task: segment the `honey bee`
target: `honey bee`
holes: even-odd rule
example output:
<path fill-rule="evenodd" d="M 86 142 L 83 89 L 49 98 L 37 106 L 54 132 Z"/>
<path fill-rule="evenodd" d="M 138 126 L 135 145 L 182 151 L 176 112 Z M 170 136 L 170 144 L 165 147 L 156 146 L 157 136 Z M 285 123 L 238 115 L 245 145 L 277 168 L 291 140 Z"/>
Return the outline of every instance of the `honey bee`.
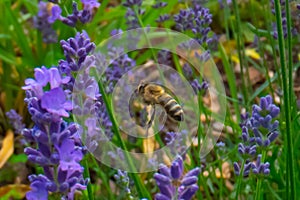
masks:
<path fill-rule="evenodd" d="M 181 107 L 175 99 L 166 91 L 164 87 L 158 84 L 152 83 L 147 83 L 142 81 L 137 88 L 135 92 L 136 93 L 141 97 L 144 102 L 145 103 L 154 107 L 154 110 L 150 120 L 148 124 L 148 128 L 150 126 L 153 121 L 155 113 L 155 105 L 157 104 L 162 106 L 167 114 L 168 118 L 175 122 L 179 122 L 184 120 L 183 111 L 182 107 Z"/>

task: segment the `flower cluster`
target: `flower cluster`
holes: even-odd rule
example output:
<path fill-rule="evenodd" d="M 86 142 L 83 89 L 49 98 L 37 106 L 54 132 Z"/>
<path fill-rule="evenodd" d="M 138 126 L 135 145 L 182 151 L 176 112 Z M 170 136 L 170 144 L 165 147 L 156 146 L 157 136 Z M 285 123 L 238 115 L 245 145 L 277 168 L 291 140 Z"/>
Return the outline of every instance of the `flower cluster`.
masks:
<path fill-rule="evenodd" d="M 129 187 L 129 184 L 130 180 L 126 171 L 123 171 L 119 170 L 118 169 L 117 174 L 114 175 L 114 179 L 115 178 L 117 183 L 119 184 L 122 189 L 124 189 L 126 195 L 126 199 L 130 199 L 128 200 L 134 199 L 134 198 L 131 193 L 131 191 Z"/>
<path fill-rule="evenodd" d="M 191 85 L 193 89 L 196 93 L 200 93 L 204 92 L 208 89 L 209 85 L 209 83 L 207 81 L 203 80 L 201 84 L 199 81 L 199 79 L 195 78 L 193 75 L 192 69 L 190 65 L 186 63 L 183 67 L 183 71 L 184 75 Z"/>
<path fill-rule="evenodd" d="M 64 23 L 70 26 L 75 27 L 78 21 L 79 21 L 84 24 L 89 22 L 91 21 L 94 10 L 100 6 L 100 3 L 97 2 L 97 0 L 81 0 L 81 2 L 83 5 L 83 10 L 78 11 L 77 3 L 75 2 L 73 2 L 72 6 L 73 10 L 72 14 L 71 14 L 66 17 L 64 17 L 60 15 L 58 19 Z M 61 10 L 57 10 L 56 12 L 61 12 Z"/>
<path fill-rule="evenodd" d="M 40 1 L 38 5 L 38 9 L 39 9 L 37 16 L 36 15 L 33 19 L 35 29 L 36 28 L 42 33 L 43 41 L 46 43 L 56 43 L 58 38 L 56 33 L 54 29 L 53 31 L 52 25 L 53 23 L 56 19 L 54 18 L 57 18 L 57 12 L 52 13 L 54 12 L 50 11 L 60 10 L 59 6 L 57 5 L 52 4 Z M 51 10 L 49 10 L 50 7 Z"/>
<path fill-rule="evenodd" d="M 210 12 L 208 8 L 204 8 L 199 4 L 193 4 L 195 5 L 191 8 L 179 10 L 181 11 L 178 14 L 174 15 L 174 20 L 176 24 L 176 30 L 183 32 L 190 31 L 193 33 L 193 38 L 198 41 L 200 45 L 208 45 L 212 42 L 212 38 L 210 38 L 208 34 L 211 30 L 211 28 L 209 27 L 212 22 L 212 14 L 210 14 Z"/>
<path fill-rule="evenodd" d="M 183 174 L 184 168 L 183 164 L 183 160 L 181 156 L 177 156 L 175 160 L 172 163 L 170 169 L 166 165 L 160 164 L 159 172 L 154 174 L 154 178 L 156 181 L 157 185 L 161 192 L 155 195 L 155 200 L 169 200 L 176 199 L 189 200 L 192 198 L 199 188 L 197 184 L 198 180 L 198 176 L 200 172 L 200 168 L 196 167 L 184 175 Z"/>
<path fill-rule="evenodd" d="M 49 69 L 43 67 L 35 69 L 35 79 L 26 79 L 23 89 L 26 90 L 27 96 L 25 100 L 28 104 L 28 109 L 35 124 L 34 128 L 30 129 L 24 129 L 23 134 L 29 142 L 33 142 L 37 144 L 38 148 L 36 149 L 29 147 L 24 150 L 27 155 L 29 160 L 43 167 L 44 171 L 44 175 L 31 175 L 30 178 L 32 190 L 26 195 L 30 199 L 34 199 L 34 196 L 39 196 L 40 199 L 47 199 L 48 191 L 53 192 L 59 192 L 63 194 L 63 198 L 72 199 L 75 191 L 85 189 L 88 180 L 84 179 L 82 175 L 83 169 L 79 163 L 83 157 L 87 147 L 90 151 L 98 146 L 94 139 L 99 139 L 99 133 L 104 133 L 109 140 L 112 137 L 111 122 L 99 91 L 98 84 L 94 77 L 90 77 L 90 72 L 95 66 L 96 59 L 93 53 L 95 48 L 95 44 L 91 42 L 86 32 L 81 33 L 77 33 L 75 37 L 60 42 L 62 46 L 66 60 L 60 60 L 57 68 L 53 67 Z M 64 121 L 63 117 L 69 117 L 70 111 L 78 116 L 89 116 L 84 118 L 86 127 Z M 87 131 L 85 143 L 86 147 L 82 145 L 79 137 L 82 131 Z M 73 98 L 74 104 L 70 102 L 71 92 L 78 94 Z M 83 94 L 82 96 L 78 95 L 80 90 Z M 49 91 L 44 90 L 49 86 Z M 76 82 L 74 75 L 77 75 Z M 83 96 L 83 99 L 78 99 Z"/>
<path fill-rule="evenodd" d="M 128 54 L 124 53 L 124 49 L 121 47 L 116 47 L 112 45 L 108 45 L 108 58 L 104 58 L 103 55 L 97 55 L 98 58 L 100 56 L 102 60 L 106 60 L 107 59 L 110 64 L 106 69 L 104 73 L 104 80 L 106 87 L 106 92 L 111 93 L 113 90 L 114 86 L 121 77 L 130 70 L 136 65 L 135 60 L 131 59 L 128 55 Z M 111 32 L 111 36 L 115 35 L 122 32 L 121 30 L 114 30 Z"/>
<path fill-rule="evenodd" d="M 82 92 L 83 94 L 75 96 L 73 99 L 75 103 L 73 113 L 79 116 L 87 116 L 91 114 L 90 116 L 84 119 L 84 123 L 87 128 L 88 137 L 86 143 L 90 151 L 92 150 L 90 145 L 92 145 L 92 138 L 99 137 L 99 133 L 104 129 L 105 137 L 100 139 L 111 139 L 113 135 L 112 130 L 112 124 L 108 115 L 107 109 L 104 103 L 95 77 L 91 77 L 90 74 L 91 70 L 97 66 L 97 57 L 94 52 L 95 44 L 91 42 L 89 37 L 85 31 L 81 33 L 77 33 L 75 37 L 67 40 L 62 40 L 61 43 L 66 60 L 60 60 L 58 68 L 62 74 L 64 74 L 71 79 L 68 83 L 64 85 L 67 88 L 74 93 L 78 93 Z M 76 83 L 73 74 L 77 72 Z M 93 148 L 97 147 L 93 143 Z"/>
<path fill-rule="evenodd" d="M 63 194 L 62 198 L 69 199 L 73 199 L 75 190 L 85 190 L 88 180 L 83 178 L 83 168 L 79 163 L 83 157 L 84 150 L 78 137 L 80 129 L 79 125 L 72 123 L 67 123 L 62 117 L 69 117 L 69 112 L 72 108 L 71 102 L 68 99 L 62 85 L 70 81 L 70 77 L 63 77 L 59 72 L 57 68 L 53 67 L 49 69 L 44 67 L 35 69 L 35 79 L 26 79 L 23 89 L 27 91 L 25 101 L 28 105 L 28 110 L 35 124 L 32 129 L 23 129 L 22 134 L 28 142 L 33 144 L 37 148 L 27 147 L 24 151 L 28 156 L 28 160 L 41 166 L 44 170 L 44 174 L 34 175 L 29 176 L 32 190 L 26 194 L 27 199 L 48 199 L 48 192 L 56 193 L 57 192 Z M 51 86 L 49 90 L 45 91 L 47 85 Z"/>
<path fill-rule="evenodd" d="M 51 1 L 47 3 L 47 2 L 40 1 L 38 6 L 39 10 L 38 14 L 34 18 L 34 26 L 42 32 L 43 41 L 47 43 L 57 43 L 57 35 L 55 31 L 52 27 L 53 23 L 58 20 L 74 28 L 79 20 L 82 24 L 87 23 L 91 21 L 95 9 L 101 5 L 95 0 L 80 0 L 83 6 L 83 10 L 78 10 L 77 3 L 73 2 L 72 6 L 73 12 L 66 17 L 62 16 L 62 10 L 56 1 Z"/>
<path fill-rule="evenodd" d="M 170 149 L 172 154 L 174 155 L 178 154 L 183 155 L 183 159 L 185 156 L 185 151 L 187 147 L 186 147 L 188 139 L 188 132 L 187 130 L 183 130 L 179 132 L 170 131 L 166 132 L 166 135 L 164 139 L 166 143 Z"/>
<path fill-rule="evenodd" d="M 143 15 L 144 14 L 144 10 L 141 9 L 142 1 L 143 0 L 126 0 L 123 4 L 127 9 L 127 11 L 125 15 L 127 27 L 127 30 L 133 29 L 140 28 L 140 26 L 137 14 L 139 15 Z"/>
<path fill-rule="evenodd" d="M 282 22 L 283 35 L 285 39 L 287 36 L 288 26 L 287 21 L 285 8 L 286 2 L 287 1 L 281 0 L 280 1 L 281 15 L 282 19 L 281 24 Z M 278 39 L 278 32 L 276 23 L 273 23 L 272 25 L 273 29 L 273 33 L 272 33 L 274 38 L 277 39 Z M 271 0 L 272 14 L 275 15 L 276 13 L 275 9 L 274 0 Z M 293 35 L 297 35 L 297 29 L 295 27 L 291 27 L 291 31 Z M 292 17 L 294 17 L 293 15 Z"/>
<path fill-rule="evenodd" d="M 242 116 L 242 123 L 240 124 L 242 128 L 242 137 L 241 135 L 242 142 L 238 146 L 238 150 L 245 160 L 246 158 L 245 164 L 243 168 L 243 175 L 245 176 L 249 175 L 251 168 L 253 173 L 258 174 L 269 174 L 269 162 L 263 163 L 262 160 L 262 155 L 258 154 L 257 158 L 256 163 L 251 163 L 250 159 L 255 157 L 260 149 L 261 150 L 266 148 L 277 138 L 279 134 L 278 130 L 279 122 L 275 118 L 279 115 L 280 109 L 273 102 L 272 97 L 269 95 L 260 99 L 260 105 L 253 105 L 252 110 L 252 116 L 250 117 L 247 113 Z M 234 170 L 236 174 L 241 174 L 241 169 L 238 163 L 236 161 L 234 164 Z"/>
<path fill-rule="evenodd" d="M 22 117 L 13 109 L 12 109 L 6 113 L 7 118 L 8 116 L 9 122 L 13 128 L 15 132 L 16 133 L 20 134 L 22 131 L 22 130 L 25 126 L 22 122 Z"/>

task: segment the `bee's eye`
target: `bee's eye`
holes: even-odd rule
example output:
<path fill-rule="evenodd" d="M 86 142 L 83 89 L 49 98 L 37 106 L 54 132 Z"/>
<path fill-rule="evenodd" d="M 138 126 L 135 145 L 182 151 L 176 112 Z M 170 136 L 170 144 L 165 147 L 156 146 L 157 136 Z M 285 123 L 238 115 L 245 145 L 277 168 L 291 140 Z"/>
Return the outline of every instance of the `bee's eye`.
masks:
<path fill-rule="evenodd" d="M 139 93 L 143 93 L 144 89 L 144 87 L 145 86 L 141 85 L 138 87 L 138 91 Z"/>

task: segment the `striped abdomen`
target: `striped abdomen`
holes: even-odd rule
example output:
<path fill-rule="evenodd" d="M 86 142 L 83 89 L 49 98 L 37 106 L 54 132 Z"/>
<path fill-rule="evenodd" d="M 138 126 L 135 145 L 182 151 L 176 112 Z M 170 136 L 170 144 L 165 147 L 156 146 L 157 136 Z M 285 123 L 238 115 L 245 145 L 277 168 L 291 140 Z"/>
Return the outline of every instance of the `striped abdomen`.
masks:
<path fill-rule="evenodd" d="M 164 93 L 158 97 L 157 100 L 158 101 L 157 103 L 161 105 L 163 107 L 170 118 L 176 121 L 183 121 L 183 112 L 182 108 L 176 101 L 173 97 L 166 93 Z"/>

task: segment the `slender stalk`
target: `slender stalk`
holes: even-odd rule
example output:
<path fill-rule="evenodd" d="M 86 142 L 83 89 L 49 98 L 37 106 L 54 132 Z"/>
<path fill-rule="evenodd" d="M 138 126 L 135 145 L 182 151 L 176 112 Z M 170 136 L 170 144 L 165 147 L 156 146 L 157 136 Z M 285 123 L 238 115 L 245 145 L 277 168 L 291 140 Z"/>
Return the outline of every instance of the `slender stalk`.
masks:
<path fill-rule="evenodd" d="M 148 44 L 153 58 L 156 64 L 157 63 L 158 63 L 157 57 L 156 56 L 153 50 L 152 45 L 152 44 L 149 39 L 145 30 L 145 27 L 141 18 L 139 14 L 137 9 L 134 9 L 134 11 L 140 25 L 143 29 L 143 33 L 146 40 Z M 165 79 L 163 74 L 162 71 L 162 69 L 161 71 L 159 67 L 159 74 L 163 82 L 164 83 L 165 83 Z"/>
<path fill-rule="evenodd" d="M 92 161 L 94 166 L 98 166 L 96 167 L 98 168 L 94 169 L 99 177 L 102 179 L 102 182 L 105 188 L 108 193 L 108 199 L 113 199 L 114 197 L 111 190 L 109 183 L 109 176 L 107 179 L 105 172 L 103 172 L 103 171 L 99 166 L 94 156 L 92 155 L 91 154 L 90 158 Z"/>
<path fill-rule="evenodd" d="M 259 200 L 261 199 L 262 189 L 262 177 L 258 177 L 257 183 L 256 187 L 255 200 Z M 266 151 L 263 151 L 261 161 L 261 163 L 263 163 L 265 159 L 266 155 Z"/>
<path fill-rule="evenodd" d="M 235 199 L 238 200 L 239 195 L 241 188 L 241 183 L 243 178 L 243 174 L 245 162 L 245 160 L 244 158 L 241 166 L 240 173 L 238 177 L 237 184 L 236 195 Z"/>
<path fill-rule="evenodd" d="M 292 42 L 291 25 L 291 19 L 290 6 L 288 2 L 286 2 L 285 11 L 286 11 L 287 25 L 287 39 L 288 55 L 287 53 L 288 59 L 288 79 L 289 83 L 288 84 L 289 88 L 289 92 L 290 106 L 294 105 L 293 104 L 293 79 L 292 75 L 293 71 L 292 51 Z"/>
<path fill-rule="evenodd" d="M 279 52 L 280 56 L 280 61 L 282 76 L 283 87 L 284 99 L 284 106 L 286 122 L 286 126 L 285 131 L 286 129 L 287 147 L 286 145 L 287 150 L 287 152 L 286 150 L 289 166 L 289 171 L 288 175 L 290 180 L 290 187 L 286 188 L 288 196 L 291 195 L 289 199 L 296 199 L 295 177 L 294 174 L 295 170 L 294 165 L 294 154 L 293 149 L 292 134 L 291 117 L 289 93 L 288 82 L 286 70 L 285 60 L 284 41 L 282 23 L 282 19 L 279 0 L 274 0 L 275 5 L 276 21 L 278 33 Z M 288 3 L 288 1 L 285 2 Z"/>
<path fill-rule="evenodd" d="M 135 171 L 136 170 L 135 166 L 130 157 L 128 154 L 128 152 L 125 144 L 124 143 L 119 130 L 118 125 L 113 113 L 107 96 L 105 92 L 105 90 L 101 82 L 101 80 L 98 85 L 104 102 L 107 108 L 108 113 L 113 126 L 112 127 L 117 139 L 120 143 L 121 148 L 124 150 L 125 159 L 127 162 L 129 166 L 131 171 Z M 139 176 L 135 173 L 134 172 L 132 176 L 134 181 L 137 188 L 137 191 L 139 195 L 139 197 L 144 198 L 151 198 L 149 193 L 147 189 L 146 189 Z"/>
<path fill-rule="evenodd" d="M 293 104 L 293 96 L 294 98 L 293 91 L 293 79 L 292 75 L 293 71 L 292 50 L 292 44 L 291 25 L 291 16 L 290 9 L 288 1 L 287 1 L 285 5 L 286 5 L 285 7 L 287 22 L 287 41 L 288 55 L 287 53 L 288 59 L 288 78 L 289 84 L 288 82 L 289 90 L 289 104 L 291 107 Z M 294 159 L 292 157 L 291 159 L 288 163 L 287 161 L 287 169 L 294 170 L 294 168 L 290 169 L 289 167 L 290 167 L 290 162 L 293 162 Z M 291 174 L 291 179 L 287 179 L 287 181 L 294 181 L 295 184 L 295 180 L 292 180 L 294 176 L 292 175 Z M 293 110 L 292 106 L 291 108 L 291 110 Z M 291 146 L 288 147 L 292 148 Z M 293 126 L 290 127 L 293 128 Z M 290 132 L 293 133 L 293 132 L 294 131 Z M 291 167 L 295 167 L 293 166 L 291 166 Z M 287 187 L 289 187 L 288 184 Z M 294 190 L 295 192 L 297 191 L 295 190 Z M 294 173 L 293 171 L 292 174 Z M 292 119 L 291 120 L 292 122 Z"/>
<path fill-rule="evenodd" d="M 88 157 L 86 157 L 83 163 L 84 169 L 84 177 L 86 178 L 90 178 L 89 167 L 88 161 Z M 90 200 L 94 200 L 93 192 L 91 183 L 89 182 L 87 186 L 88 198 Z"/>
<path fill-rule="evenodd" d="M 241 22 L 239 14 L 238 5 L 236 0 L 232 0 L 233 7 L 234 13 L 236 17 L 236 25 L 237 35 L 236 33 L 237 41 L 238 55 L 240 63 L 240 68 L 242 75 L 244 72 L 244 60 L 242 50 L 243 52 L 242 43 L 241 32 L 241 28 L 240 26 Z M 244 76 L 241 77 L 242 81 L 242 87 L 243 95 L 245 99 L 245 102 L 248 102 L 248 94 L 246 84 L 244 77 Z"/>
<path fill-rule="evenodd" d="M 230 64 L 224 48 L 220 43 L 219 48 L 219 50 L 222 61 L 224 68 L 225 72 L 228 82 L 230 90 L 231 97 L 236 100 L 238 100 L 238 98 L 237 85 L 235 81 L 236 79 L 233 69 Z M 235 111 L 236 117 L 237 117 L 237 121 L 240 121 L 240 112 L 239 103 L 238 101 L 234 101 L 233 103 Z"/>

